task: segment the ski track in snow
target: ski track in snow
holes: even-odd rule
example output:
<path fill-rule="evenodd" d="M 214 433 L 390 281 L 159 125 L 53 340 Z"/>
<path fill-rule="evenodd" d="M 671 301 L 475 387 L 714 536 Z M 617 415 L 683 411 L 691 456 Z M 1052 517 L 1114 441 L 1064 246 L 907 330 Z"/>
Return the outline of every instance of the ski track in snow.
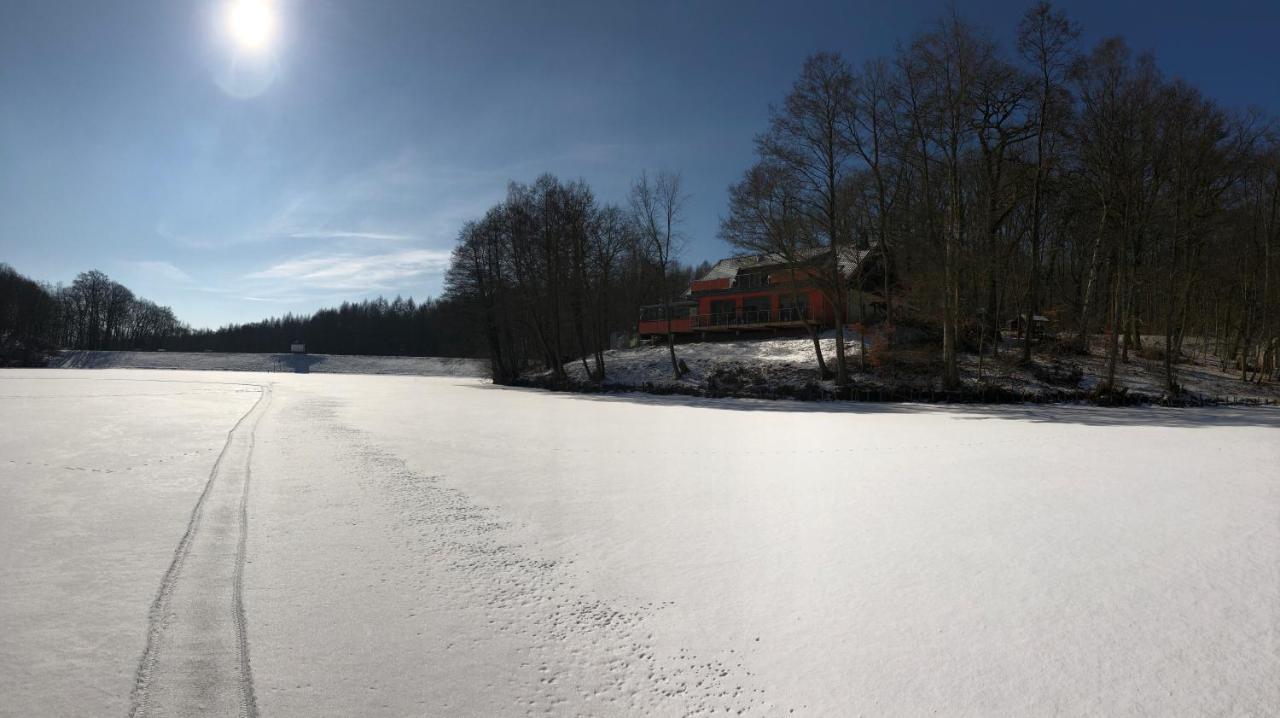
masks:
<path fill-rule="evenodd" d="M 262 384 L 258 401 L 231 428 L 162 581 L 149 613 L 146 646 L 138 665 L 131 700 L 130 716 L 165 715 L 218 715 L 234 713 L 242 718 L 254 718 L 257 714 L 249 661 L 242 588 L 248 526 L 247 505 L 254 437 L 257 425 L 270 402 L 271 388 Z M 230 601 L 217 606 L 228 591 Z"/>

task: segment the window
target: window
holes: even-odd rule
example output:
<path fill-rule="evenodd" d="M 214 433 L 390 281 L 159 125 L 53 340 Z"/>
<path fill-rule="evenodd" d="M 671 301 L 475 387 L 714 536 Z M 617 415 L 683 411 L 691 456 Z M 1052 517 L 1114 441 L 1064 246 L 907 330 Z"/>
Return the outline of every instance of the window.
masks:
<path fill-rule="evenodd" d="M 793 297 L 784 295 L 780 297 L 780 321 L 800 321 L 809 317 L 808 297 L 805 295 L 800 295 Z"/>
<path fill-rule="evenodd" d="M 666 316 L 664 305 L 653 305 L 640 308 L 640 321 L 660 321 L 665 320 Z M 694 309 L 688 305 L 676 304 L 672 304 L 671 311 L 673 320 L 688 318 Z"/>
<path fill-rule="evenodd" d="M 743 300 L 743 323 L 751 324 L 754 323 L 764 323 L 770 321 L 771 297 L 767 296 L 756 296 L 747 298 Z"/>
<path fill-rule="evenodd" d="M 709 323 L 713 325 L 722 325 L 735 323 L 737 311 L 736 300 L 728 299 L 726 300 L 715 300 L 710 303 L 710 308 L 711 314 Z"/>

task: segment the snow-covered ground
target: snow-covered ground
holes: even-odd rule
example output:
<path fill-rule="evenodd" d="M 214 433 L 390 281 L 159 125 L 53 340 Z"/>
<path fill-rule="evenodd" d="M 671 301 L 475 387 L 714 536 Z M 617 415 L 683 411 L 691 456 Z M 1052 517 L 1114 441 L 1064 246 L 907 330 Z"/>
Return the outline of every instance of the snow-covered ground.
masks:
<path fill-rule="evenodd" d="M 453 358 L 271 353 L 161 352 L 61 351 L 48 365 L 53 368 L 116 368 L 311 373 L 382 374 L 430 376 L 484 376 L 489 372 L 486 360 Z"/>
<path fill-rule="evenodd" d="M 677 345 L 677 355 L 691 370 L 679 380 L 674 379 L 668 349 L 664 344 L 605 351 L 606 384 L 630 388 L 654 387 L 663 388 L 705 389 L 717 378 L 759 383 L 763 388 L 817 386 L 833 391 L 835 383 L 819 379 L 812 340 L 802 337 L 696 342 Z M 1092 355 L 1055 358 L 1037 355 L 1035 370 L 1017 364 L 1018 348 L 1010 341 L 1003 350 L 1004 360 L 985 357 L 980 371 L 976 355 L 961 354 L 959 363 L 962 382 L 972 390 L 982 384 L 1023 394 L 1053 396 L 1063 391 L 1087 393 L 1095 388 L 1106 370 L 1102 347 L 1095 346 Z M 1234 403 L 1280 403 L 1280 384 L 1261 384 L 1241 382 L 1238 373 L 1227 373 L 1215 364 L 1201 361 L 1176 365 L 1177 380 L 1193 398 Z M 941 389 L 940 371 L 922 367 L 859 372 L 861 344 L 856 334 L 848 333 L 846 343 L 852 380 L 859 386 L 910 389 Z M 1144 359 L 1132 353 L 1129 362 L 1117 366 L 1117 386 L 1155 398 L 1165 395 L 1163 366 L 1160 360 Z M 821 345 L 828 367 L 835 367 L 835 342 L 832 331 L 824 332 Z M 579 360 L 565 367 L 571 379 L 584 382 L 588 374 Z M 910 347 L 899 351 L 905 354 L 922 354 Z M 1075 379 L 1062 380 L 1078 370 Z M 1155 338 L 1147 338 L 1149 344 L 1158 343 Z"/>
<path fill-rule="evenodd" d="M 160 711 L 169 699 L 252 701 L 261 715 L 674 715 L 740 711 L 749 715 L 1276 715 L 1280 700 L 1280 409 L 1240 407 L 1111 410 L 1080 406 L 942 407 L 559 394 L 498 388 L 471 378 L 107 370 L 3 370 L 0 381 L 0 713 L 7 715 L 122 715 L 135 705 Z M 210 670 L 183 696 L 183 636 L 210 636 Z M 218 598 L 206 613 L 189 604 L 198 587 Z M 246 482 L 245 525 L 236 527 L 235 498 Z M 241 615 L 248 661 L 241 667 L 235 644 Z"/>
<path fill-rule="evenodd" d="M 679 380 L 674 380 L 668 346 L 658 344 L 605 351 L 606 379 L 608 383 L 640 388 L 647 384 L 658 386 L 681 384 L 690 387 L 700 386 L 719 368 L 740 365 L 756 367 L 767 373 L 774 383 L 789 383 L 797 386 L 819 380 L 812 339 L 804 338 L 775 338 L 677 344 L 677 357 L 685 362 L 690 371 Z M 827 332 L 820 341 L 827 361 L 834 368 L 836 345 L 833 332 Z M 584 381 L 588 374 L 579 360 L 565 367 L 571 378 Z M 846 342 L 852 358 L 859 348 L 856 339 Z"/>

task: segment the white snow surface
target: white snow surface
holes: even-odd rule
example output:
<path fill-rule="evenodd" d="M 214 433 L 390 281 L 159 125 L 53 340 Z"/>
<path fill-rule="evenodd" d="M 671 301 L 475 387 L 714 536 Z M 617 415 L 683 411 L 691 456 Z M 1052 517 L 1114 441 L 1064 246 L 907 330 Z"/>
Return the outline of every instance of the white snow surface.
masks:
<path fill-rule="evenodd" d="M 229 430 L 270 386 L 270 398 L 253 429 L 243 596 L 256 705 L 262 716 L 372 715 L 684 715 L 729 711 L 752 715 L 985 716 L 1276 715 L 1280 699 L 1280 410 L 1266 407 L 1103 409 L 1075 406 L 943 407 L 560 394 L 495 387 L 473 378 L 111 370 L 0 370 L 0 715 L 124 715 L 146 638 L 149 607 Z"/>
<path fill-rule="evenodd" d="M 487 360 L 455 358 L 271 353 L 165 352 L 67 350 L 61 352 L 48 364 L 52 368 L 116 368 L 311 373 L 384 374 L 432 376 L 482 376 L 488 373 Z"/>

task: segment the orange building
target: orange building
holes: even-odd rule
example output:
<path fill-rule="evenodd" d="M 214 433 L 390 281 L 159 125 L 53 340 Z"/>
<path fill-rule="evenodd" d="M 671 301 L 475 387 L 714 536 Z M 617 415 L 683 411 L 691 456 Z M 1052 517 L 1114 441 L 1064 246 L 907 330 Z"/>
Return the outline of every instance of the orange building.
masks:
<path fill-rule="evenodd" d="M 814 274 L 831 258 L 829 249 L 807 250 L 798 261 L 789 262 L 777 254 L 747 255 L 722 259 L 703 276 L 693 281 L 681 300 L 672 303 L 671 332 L 682 335 L 751 330 L 784 330 L 804 327 L 806 323 L 824 328 L 834 326 L 836 314 L 833 307 L 813 281 Z M 641 307 L 638 330 L 641 337 L 665 336 L 668 331 L 664 304 Z M 858 272 L 870 251 L 850 249 L 843 252 L 840 264 L 841 275 L 848 281 Z"/>

